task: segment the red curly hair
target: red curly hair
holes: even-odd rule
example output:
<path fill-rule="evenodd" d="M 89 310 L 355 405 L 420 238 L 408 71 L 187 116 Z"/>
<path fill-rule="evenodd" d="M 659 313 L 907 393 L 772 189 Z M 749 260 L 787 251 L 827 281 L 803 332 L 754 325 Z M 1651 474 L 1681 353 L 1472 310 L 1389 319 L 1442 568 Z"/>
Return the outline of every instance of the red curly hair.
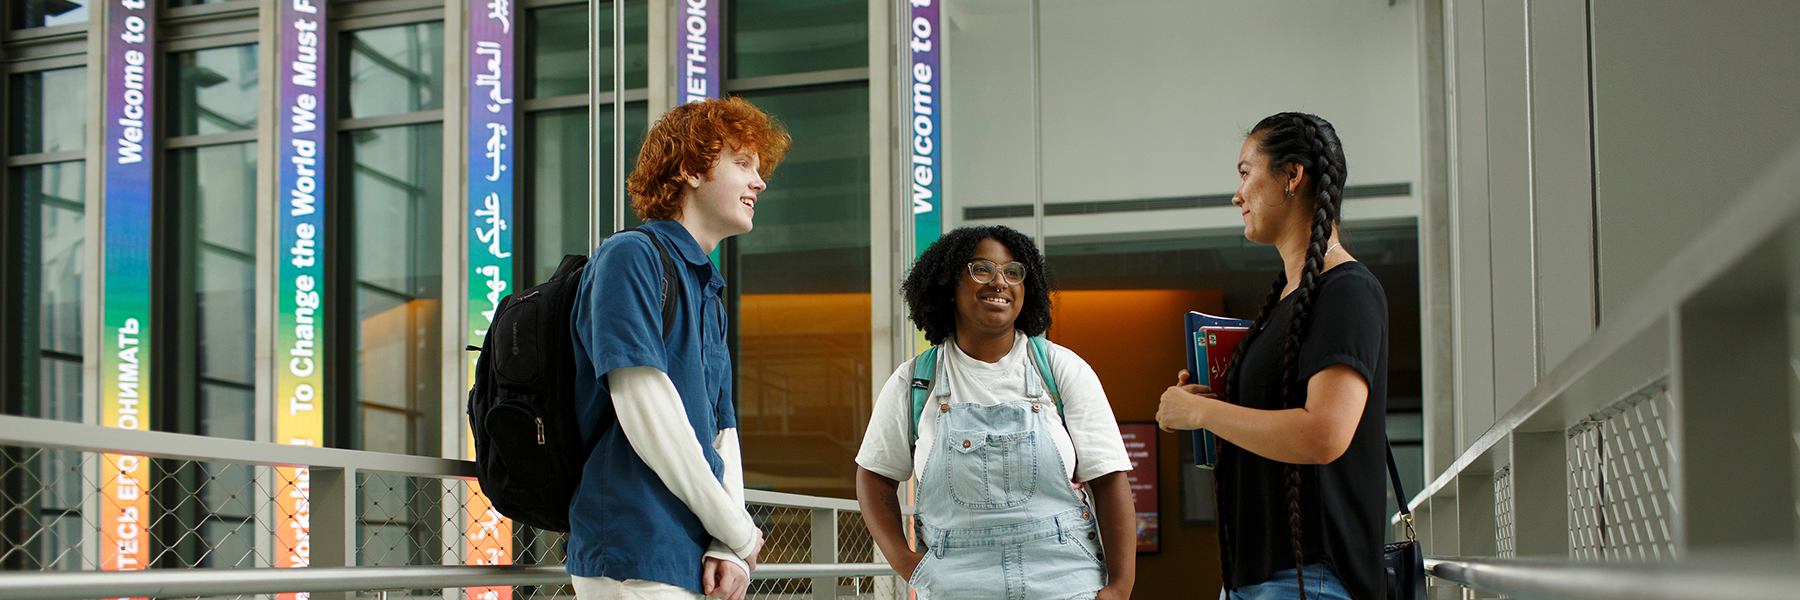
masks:
<path fill-rule="evenodd" d="M 759 174 L 767 180 L 790 147 L 791 138 L 781 123 L 741 98 L 731 97 L 684 104 L 671 109 L 660 118 L 647 134 L 639 154 L 637 163 L 627 182 L 634 212 L 641 219 L 675 220 L 682 215 L 681 193 L 686 174 L 707 174 L 728 142 L 735 148 L 755 151 L 759 157 Z"/>

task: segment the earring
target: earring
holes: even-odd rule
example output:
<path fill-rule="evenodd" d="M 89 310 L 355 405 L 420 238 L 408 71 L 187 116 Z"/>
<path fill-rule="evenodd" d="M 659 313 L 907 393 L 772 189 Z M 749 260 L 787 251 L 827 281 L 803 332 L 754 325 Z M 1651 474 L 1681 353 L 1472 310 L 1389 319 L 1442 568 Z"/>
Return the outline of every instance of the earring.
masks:
<path fill-rule="evenodd" d="M 1286 192 L 1286 197 L 1291 198 L 1295 195 L 1292 189 L 1288 189 Z"/>

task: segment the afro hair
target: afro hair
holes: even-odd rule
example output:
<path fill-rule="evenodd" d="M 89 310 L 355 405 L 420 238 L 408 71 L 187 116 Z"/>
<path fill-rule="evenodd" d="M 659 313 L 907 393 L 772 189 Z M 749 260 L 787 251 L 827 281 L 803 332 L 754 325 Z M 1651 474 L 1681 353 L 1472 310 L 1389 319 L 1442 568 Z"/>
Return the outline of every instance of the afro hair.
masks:
<path fill-rule="evenodd" d="M 901 286 L 912 322 L 924 331 L 926 339 L 933 345 L 940 345 L 954 334 L 956 326 L 955 290 L 961 279 L 968 276 L 967 265 L 982 240 L 993 239 L 1003 245 L 1026 270 L 1025 291 L 1015 328 L 1031 336 L 1044 335 L 1051 325 L 1051 296 L 1055 290 L 1055 278 L 1032 239 L 1011 228 L 997 225 L 959 228 L 945 234 L 924 251 L 912 268 Z"/>

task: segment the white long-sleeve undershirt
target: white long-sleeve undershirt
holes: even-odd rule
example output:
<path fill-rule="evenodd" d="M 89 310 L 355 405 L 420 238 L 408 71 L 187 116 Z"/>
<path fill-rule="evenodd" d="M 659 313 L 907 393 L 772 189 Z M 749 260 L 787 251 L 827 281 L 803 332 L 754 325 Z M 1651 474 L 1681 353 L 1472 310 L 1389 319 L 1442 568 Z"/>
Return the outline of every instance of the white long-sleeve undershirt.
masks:
<path fill-rule="evenodd" d="M 614 369 L 606 375 L 620 427 L 634 451 L 674 495 L 694 513 L 714 540 L 707 551 L 707 556 L 731 561 L 748 570 L 743 560 L 754 544 L 758 530 L 744 504 L 742 469 L 736 428 L 718 432 L 712 442 L 724 465 L 724 482 L 714 478 L 691 426 L 680 396 L 667 374 L 653 367 L 640 366 Z"/>

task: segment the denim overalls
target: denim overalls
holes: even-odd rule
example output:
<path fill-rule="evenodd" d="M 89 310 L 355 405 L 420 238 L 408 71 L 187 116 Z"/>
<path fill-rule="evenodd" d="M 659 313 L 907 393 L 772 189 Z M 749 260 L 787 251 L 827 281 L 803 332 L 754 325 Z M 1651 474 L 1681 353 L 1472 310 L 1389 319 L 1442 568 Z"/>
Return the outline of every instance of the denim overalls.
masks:
<path fill-rule="evenodd" d="M 1008 599 L 1090 599 L 1104 585 L 1105 574 L 1094 516 L 1066 476 L 1067 470 L 1052 438 L 1046 413 L 1057 410 L 1031 360 L 1027 361 L 1025 389 L 1028 397 L 991 406 L 952 402 L 951 377 L 936 377 L 934 393 L 940 404 L 921 418 L 936 418 L 933 450 L 921 476 L 917 499 L 918 537 L 926 555 L 914 571 L 910 582 L 922 600 Z M 940 370 L 953 364 L 940 352 Z"/>

